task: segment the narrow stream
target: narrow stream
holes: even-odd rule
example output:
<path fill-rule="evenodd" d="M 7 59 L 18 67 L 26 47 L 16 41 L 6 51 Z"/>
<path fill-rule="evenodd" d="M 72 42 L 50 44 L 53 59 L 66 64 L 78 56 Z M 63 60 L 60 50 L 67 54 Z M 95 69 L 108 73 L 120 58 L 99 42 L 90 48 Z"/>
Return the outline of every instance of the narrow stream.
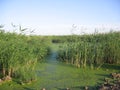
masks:
<path fill-rule="evenodd" d="M 56 63 L 57 65 L 58 62 L 56 58 L 57 58 L 57 51 L 53 51 L 52 49 L 50 56 L 49 54 L 47 62 L 50 63 L 54 63 L 55 64 Z"/>
<path fill-rule="evenodd" d="M 57 67 L 59 63 L 56 58 L 57 58 L 57 52 L 56 51 L 52 51 L 50 55 L 48 57 L 47 61 L 47 65 L 45 66 L 45 70 L 46 72 L 54 74 L 56 71 Z"/>

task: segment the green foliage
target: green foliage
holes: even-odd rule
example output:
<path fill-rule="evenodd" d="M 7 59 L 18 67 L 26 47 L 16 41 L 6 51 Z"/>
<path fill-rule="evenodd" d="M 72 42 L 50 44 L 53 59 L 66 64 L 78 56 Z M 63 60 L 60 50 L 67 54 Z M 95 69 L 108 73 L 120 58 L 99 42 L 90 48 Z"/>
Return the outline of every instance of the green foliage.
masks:
<path fill-rule="evenodd" d="M 0 33 L 0 70 L 2 73 L 2 75 L 3 77 L 8 76 L 18 78 L 23 78 L 20 80 L 26 80 L 28 77 L 30 81 L 31 80 L 34 72 L 33 73 L 36 63 L 43 60 L 43 58 L 47 55 L 48 51 L 48 47 L 45 41 L 42 40 L 41 37 L 37 36 L 26 36 L 22 34 L 10 33 L 5 33 L 4 30 L 1 30 Z"/>
<path fill-rule="evenodd" d="M 73 42 L 69 41 L 68 41 L 62 45 L 60 50 L 59 51 L 58 57 L 60 60 L 61 61 L 68 63 L 70 63 L 78 67 L 84 67 L 85 69 L 86 65 L 87 65 L 91 67 L 92 68 L 96 67 L 99 68 L 105 63 L 114 64 L 120 64 L 120 54 L 119 56 L 120 52 L 120 32 L 110 32 L 112 33 L 103 34 L 99 34 L 87 35 L 79 36 L 75 35 L 71 36 L 71 40 L 73 40 Z M 70 37 L 69 35 L 68 37 Z"/>

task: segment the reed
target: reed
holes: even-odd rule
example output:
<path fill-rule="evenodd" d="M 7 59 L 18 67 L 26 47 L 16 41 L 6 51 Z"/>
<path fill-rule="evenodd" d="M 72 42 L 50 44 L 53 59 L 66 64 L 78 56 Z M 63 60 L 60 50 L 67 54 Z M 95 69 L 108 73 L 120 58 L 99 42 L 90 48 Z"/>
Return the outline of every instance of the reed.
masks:
<path fill-rule="evenodd" d="M 14 78 L 21 79 L 23 81 L 27 81 L 31 80 L 36 77 L 35 76 L 33 73 L 34 73 L 34 69 L 36 65 L 37 62 L 42 61 L 43 61 L 43 58 L 47 55 L 48 51 L 48 47 L 45 41 L 43 41 L 41 37 L 33 36 L 27 36 L 23 34 L 19 34 L 6 32 L 5 33 L 3 29 L 0 29 L 0 72 L 2 72 L 2 75 L 1 73 L 0 78 L 2 78 L 8 76 Z"/>
<path fill-rule="evenodd" d="M 62 47 L 59 51 L 58 57 L 60 61 L 61 61 L 75 65 L 77 67 L 81 67 L 85 68 L 86 66 L 90 66 L 92 68 L 97 67 L 95 68 L 100 68 L 104 63 L 115 64 L 120 64 L 120 54 L 119 56 L 120 52 L 120 32 L 112 32 L 108 33 L 101 34 L 97 33 L 99 34 L 86 35 L 78 36 L 80 35 L 75 35 L 71 36 L 72 38 L 71 37 L 71 42 L 68 41 L 64 43 L 65 44 L 60 47 Z M 69 35 L 68 37 L 70 37 Z"/>

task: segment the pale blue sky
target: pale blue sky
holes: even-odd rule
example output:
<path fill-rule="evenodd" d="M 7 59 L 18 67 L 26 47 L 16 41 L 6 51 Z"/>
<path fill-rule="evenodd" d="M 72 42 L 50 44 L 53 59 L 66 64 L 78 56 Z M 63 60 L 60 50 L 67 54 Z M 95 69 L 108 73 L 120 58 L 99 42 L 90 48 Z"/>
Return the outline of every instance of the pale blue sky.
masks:
<path fill-rule="evenodd" d="M 74 24 L 78 26 L 79 28 L 79 29 L 84 26 L 85 29 L 85 27 L 96 26 L 102 26 L 106 27 L 113 26 L 119 27 L 120 25 L 120 0 L 0 0 L 0 24 L 4 24 L 7 28 L 11 23 L 13 23 L 17 25 L 19 24 L 25 27 L 28 27 L 34 29 L 36 34 L 45 34 L 43 35 L 52 34 L 69 34 L 71 33 L 72 25 Z M 88 32 L 91 32 L 89 28 Z"/>

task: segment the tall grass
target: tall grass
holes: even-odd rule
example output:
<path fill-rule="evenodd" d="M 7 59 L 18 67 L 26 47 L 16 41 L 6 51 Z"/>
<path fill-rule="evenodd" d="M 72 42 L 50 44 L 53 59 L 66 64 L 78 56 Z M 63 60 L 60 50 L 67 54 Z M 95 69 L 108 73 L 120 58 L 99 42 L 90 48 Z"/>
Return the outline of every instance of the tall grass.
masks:
<path fill-rule="evenodd" d="M 35 79 L 34 70 L 36 63 L 43 60 L 43 58 L 47 55 L 48 51 L 48 47 L 45 41 L 42 40 L 41 37 L 35 36 L 28 36 L 21 34 L 11 33 L 7 32 L 7 33 L 2 29 L 0 29 L 0 70 L 1 74 L 0 77 L 2 78 L 7 76 L 19 79 L 22 81 L 29 81 Z"/>
<path fill-rule="evenodd" d="M 78 67 L 82 67 L 86 68 L 84 67 L 89 66 L 92 68 L 96 67 L 99 68 L 105 63 L 114 64 L 120 64 L 120 54 L 119 56 L 120 52 L 120 32 L 109 32 L 111 33 L 101 34 L 85 35 L 79 36 L 75 35 L 71 36 L 68 37 L 71 37 L 71 41 L 69 43 L 69 41 L 64 44 L 59 51 L 58 57 L 60 60 L 61 61 L 72 64 Z"/>

